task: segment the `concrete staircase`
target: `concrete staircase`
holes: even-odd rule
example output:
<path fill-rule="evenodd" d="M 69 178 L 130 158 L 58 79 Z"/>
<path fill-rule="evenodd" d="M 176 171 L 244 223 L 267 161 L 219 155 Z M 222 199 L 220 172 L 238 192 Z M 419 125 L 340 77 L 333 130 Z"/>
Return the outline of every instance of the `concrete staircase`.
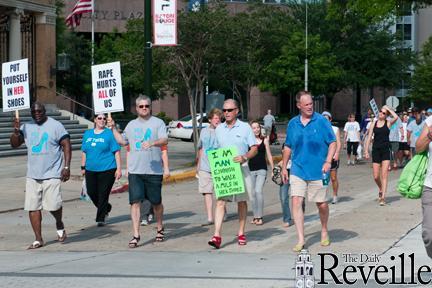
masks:
<path fill-rule="evenodd" d="M 12 123 L 15 113 L 16 112 L 0 112 L 0 157 L 14 156 L 19 155 L 27 155 L 27 149 L 25 144 L 21 145 L 19 148 L 13 149 L 10 144 L 9 139 L 12 132 L 13 132 Z M 88 129 L 88 125 L 80 124 L 78 120 L 73 120 L 71 116 L 62 116 L 62 114 L 59 110 L 55 109 L 51 109 L 47 108 L 47 116 L 51 117 L 59 121 L 63 124 L 70 135 L 71 139 L 72 149 L 76 150 L 81 148 L 81 142 L 84 131 Z M 20 110 L 20 122 L 22 123 L 29 122 L 31 119 L 30 110 Z"/>

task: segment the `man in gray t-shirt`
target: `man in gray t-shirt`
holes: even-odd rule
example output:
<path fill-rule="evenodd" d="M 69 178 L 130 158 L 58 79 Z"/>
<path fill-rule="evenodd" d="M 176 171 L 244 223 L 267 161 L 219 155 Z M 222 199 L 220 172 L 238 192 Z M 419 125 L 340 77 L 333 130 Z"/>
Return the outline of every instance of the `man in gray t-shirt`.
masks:
<path fill-rule="evenodd" d="M 151 99 L 146 96 L 139 96 L 136 100 L 136 107 L 138 118 L 129 122 L 125 129 L 123 135 L 118 132 L 112 119 L 108 119 L 108 126 L 112 127 L 114 135 L 118 143 L 124 146 L 129 145 L 130 152 L 128 158 L 129 201 L 131 206 L 131 215 L 133 231 L 133 236 L 129 243 L 129 248 L 136 248 L 140 240 L 139 227 L 140 229 L 141 204 L 146 198 L 152 204 L 155 214 L 157 222 L 157 233 L 155 241 L 160 242 L 164 241 L 164 230 L 162 221 L 163 209 L 161 193 L 163 174 L 163 166 L 162 161 L 161 146 L 167 145 L 168 139 L 164 122 L 160 119 L 151 115 Z"/>
<path fill-rule="evenodd" d="M 25 202 L 24 208 L 29 212 L 29 216 L 35 236 L 35 241 L 30 245 L 29 249 L 41 248 L 44 244 L 41 233 L 42 209 L 48 210 L 56 219 L 57 234 L 59 242 L 64 242 L 67 236 L 62 219 L 62 203 L 60 187 L 60 183 L 68 180 L 70 176 L 71 147 L 69 135 L 62 124 L 52 118 L 46 116 L 46 111 L 44 105 L 36 101 L 31 108 L 32 121 L 20 125 L 19 117 L 14 120 L 14 131 L 10 138 L 10 143 L 13 148 L 17 148 L 25 142 L 28 156 Z"/>

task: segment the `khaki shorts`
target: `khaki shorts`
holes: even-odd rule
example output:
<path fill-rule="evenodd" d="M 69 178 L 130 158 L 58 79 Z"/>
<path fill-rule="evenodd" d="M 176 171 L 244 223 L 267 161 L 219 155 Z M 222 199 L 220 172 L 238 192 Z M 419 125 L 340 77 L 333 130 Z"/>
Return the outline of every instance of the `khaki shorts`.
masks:
<path fill-rule="evenodd" d="M 321 203 L 328 201 L 329 197 L 328 192 L 329 191 L 328 186 L 324 187 L 321 180 L 307 181 L 293 175 L 290 175 L 291 193 L 291 197 L 294 196 L 306 197 L 306 194 L 309 202 Z"/>
<path fill-rule="evenodd" d="M 248 162 L 244 162 L 246 163 L 241 164 L 241 166 L 244 182 L 244 186 L 246 191 L 244 193 L 231 196 L 222 197 L 217 200 L 222 200 L 230 202 L 237 202 L 248 201 L 252 194 L 253 188 L 254 190 L 253 185 L 252 176 L 249 169 Z"/>
<path fill-rule="evenodd" d="M 212 177 L 210 172 L 202 171 L 198 171 L 199 181 L 199 193 L 204 194 L 213 194 L 214 192 L 214 187 Z"/>
<path fill-rule="evenodd" d="M 62 180 L 58 179 L 37 180 L 29 178 L 26 178 L 26 186 L 25 199 L 24 210 L 29 211 L 35 211 L 43 209 L 49 211 L 56 211 L 62 207 L 62 201 L 60 185 Z"/>

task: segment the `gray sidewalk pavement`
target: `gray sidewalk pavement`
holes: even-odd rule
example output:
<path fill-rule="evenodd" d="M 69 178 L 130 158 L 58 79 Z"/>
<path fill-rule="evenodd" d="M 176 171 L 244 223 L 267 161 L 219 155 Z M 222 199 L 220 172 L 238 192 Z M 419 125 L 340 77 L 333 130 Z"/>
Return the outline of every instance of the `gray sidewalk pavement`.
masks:
<path fill-rule="evenodd" d="M 297 255 L 290 250 L 296 243 L 295 225 L 287 228 L 282 227 L 281 210 L 277 186 L 268 179 L 265 185 L 264 225 L 258 226 L 248 224 L 246 232 L 248 243 L 245 247 L 237 246 L 236 237 L 238 225 L 235 204 L 228 204 L 229 217 L 222 230 L 223 245 L 220 250 L 214 250 L 206 244 L 213 232 L 213 226 L 201 226 L 205 221 L 203 198 L 198 192 L 196 179 L 178 183 L 165 184 L 163 189 L 165 213 L 166 242 L 154 244 L 155 224 L 142 228 L 140 246 L 132 251 L 126 245 L 132 236 L 127 193 L 113 194 L 110 199 L 113 207 L 108 226 L 96 227 L 94 220 L 96 211 L 91 203 L 78 200 L 67 201 L 64 206 L 64 220 L 69 237 L 65 244 L 56 243 L 54 219 L 44 212 L 43 235 L 46 246 L 36 251 L 24 251 L 34 239 L 26 212 L 16 209 L 23 206 L 24 193 L 25 157 L 1 158 L 0 172 L 2 188 L 0 206 L 0 258 L 0 287 L 34 287 L 34 283 L 44 287 L 93 287 L 98 284 L 107 287 L 294 287 L 294 265 Z M 370 163 L 362 163 L 353 167 L 347 165 L 343 154 L 339 171 L 340 185 L 339 203 L 330 207 L 329 231 L 332 243 L 329 247 L 320 247 L 320 223 L 314 203 L 306 203 L 305 232 L 308 248 L 315 266 L 314 274 L 316 283 L 321 279 L 321 269 L 332 267 L 332 253 L 338 258 L 339 264 L 333 271 L 342 280 L 343 270 L 349 263 L 343 260 L 348 255 L 354 256 L 363 254 L 380 259 L 378 263 L 357 260 L 354 264 L 395 266 L 398 271 L 404 266 L 405 278 L 410 276 L 409 254 L 414 253 L 416 270 L 423 265 L 432 266 L 432 261 L 426 255 L 421 238 L 421 205 L 419 200 L 402 199 L 395 189 L 400 171 L 390 171 L 388 206 L 380 207 L 377 202 L 377 189 L 373 181 Z M 64 198 L 70 200 L 79 197 L 81 181 L 72 180 L 64 184 Z M 407 260 L 402 264 L 390 259 L 403 253 Z M 354 273 L 348 278 L 361 279 L 360 273 Z M 374 282 L 369 281 L 367 287 L 381 287 Z M 331 280 L 331 275 L 324 271 L 324 279 Z M 74 156 L 73 163 L 79 167 L 79 160 Z M 397 286 L 392 287 L 418 287 L 415 285 Z M 72 173 L 77 175 L 78 168 L 73 168 Z M 327 287 L 336 287 L 333 283 Z"/>

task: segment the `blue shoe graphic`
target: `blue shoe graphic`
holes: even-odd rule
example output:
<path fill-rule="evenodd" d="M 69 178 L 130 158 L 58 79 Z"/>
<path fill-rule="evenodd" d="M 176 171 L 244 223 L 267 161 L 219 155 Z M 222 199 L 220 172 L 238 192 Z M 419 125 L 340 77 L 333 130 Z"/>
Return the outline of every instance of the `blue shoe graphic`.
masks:
<path fill-rule="evenodd" d="M 35 153 L 40 153 L 42 150 L 43 145 L 47 142 L 48 138 L 48 133 L 45 132 L 42 136 L 40 141 L 38 145 L 32 146 L 32 152 Z"/>
<path fill-rule="evenodd" d="M 145 142 L 151 139 L 152 132 L 150 128 L 147 128 L 146 133 L 145 133 L 143 141 Z"/>

